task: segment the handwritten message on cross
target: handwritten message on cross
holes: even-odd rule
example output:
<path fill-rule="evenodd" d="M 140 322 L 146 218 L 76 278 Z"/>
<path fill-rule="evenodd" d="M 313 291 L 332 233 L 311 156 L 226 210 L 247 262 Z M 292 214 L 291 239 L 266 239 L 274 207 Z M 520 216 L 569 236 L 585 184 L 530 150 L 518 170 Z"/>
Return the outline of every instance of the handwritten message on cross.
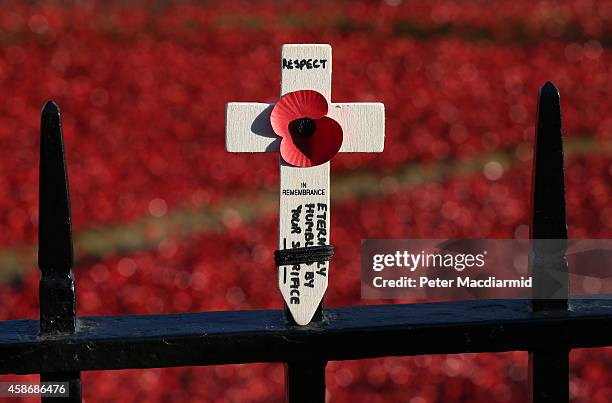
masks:
<path fill-rule="evenodd" d="M 280 152 L 279 249 L 291 249 L 330 244 L 330 218 L 329 159 L 337 152 L 382 152 L 384 147 L 384 105 L 380 103 L 331 103 L 332 54 L 330 45 L 320 44 L 290 44 L 282 46 L 281 57 L 281 100 L 275 103 L 230 102 L 226 108 L 226 148 L 228 152 Z M 329 261 L 278 266 L 278 286 L 295 322 L 300 325 L 306 325 L 311 321 L 328 286 Z"/>

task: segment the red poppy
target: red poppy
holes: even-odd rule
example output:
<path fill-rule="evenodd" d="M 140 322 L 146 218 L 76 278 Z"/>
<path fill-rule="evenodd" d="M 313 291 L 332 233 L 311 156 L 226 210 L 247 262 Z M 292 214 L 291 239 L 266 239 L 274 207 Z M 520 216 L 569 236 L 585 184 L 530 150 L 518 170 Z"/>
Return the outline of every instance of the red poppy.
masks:
<path fill-rule="evenodd" d="M 327 116 L 328 110 L 328 103 L 323 95 L 313 90 L 299 90 L 285 95 L 277 102 L 272 111 L 270 119 L 272 128 L 276 134 L 282 138 L 280 148 L 281 157 L 291 165 L 301 167 L 308 167 L 322 164 L 330 160 L 340 149 L 343 139 L 342 129 L 338 122 Z"/>

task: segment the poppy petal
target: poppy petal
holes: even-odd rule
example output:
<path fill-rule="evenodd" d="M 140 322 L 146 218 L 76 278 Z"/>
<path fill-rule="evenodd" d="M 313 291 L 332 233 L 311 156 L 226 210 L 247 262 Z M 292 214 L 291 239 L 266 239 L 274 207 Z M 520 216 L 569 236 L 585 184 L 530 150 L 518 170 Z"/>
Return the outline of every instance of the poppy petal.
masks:
<path fill-rule="evenodd" d="M 308 167 L 320 165 L 330 160 L 336 155 L 342 145 L 343 137 L 343 132 L 341 126 L 334 119 L 327 117 L 323 117 L 315 120 L 316 128 L 315 132 L 311 136 L 305 137 L 291 134 L 283 139 L 281 143 L 280 150 L 281 155 L 284 160 L 291 165 L 301 167 Z"/>
<path fill-rule="evenodd" d="M 326 115 L 328 111 L 328 105 L 327 101 L 323 95 L 316 91 L 310 90 L 301 90 L 289 93 L 282 97 L 274 106 L 270 116 L 271 125 L 274 131 L 278 136 L 285 137 L 289 135 L 289 131 L 288 127 L 290 122 L 297 119 L 307 117 L 313 119 L 318 119 Z"/>

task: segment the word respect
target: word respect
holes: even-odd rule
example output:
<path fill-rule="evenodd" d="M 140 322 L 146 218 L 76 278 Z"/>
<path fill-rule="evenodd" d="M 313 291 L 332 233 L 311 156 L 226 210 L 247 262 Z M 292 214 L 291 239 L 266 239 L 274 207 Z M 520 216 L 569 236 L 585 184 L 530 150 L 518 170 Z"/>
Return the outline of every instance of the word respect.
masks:
<path fill-rule="evenodd" d="M 304 68 L 309 69 L 318 69 L 320 68 L 325 69 L 327 64 L 327 59 L 287 59 L 283 58 L 282 63 L 282 69 L 298 69 L 303 70 Z"/>

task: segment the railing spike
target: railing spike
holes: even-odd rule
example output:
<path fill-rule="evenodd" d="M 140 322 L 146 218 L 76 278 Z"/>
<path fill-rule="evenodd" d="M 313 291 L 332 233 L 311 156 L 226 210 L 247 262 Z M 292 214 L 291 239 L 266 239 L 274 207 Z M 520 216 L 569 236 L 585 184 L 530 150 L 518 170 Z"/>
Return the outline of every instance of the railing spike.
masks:
<path fill-rule="evenodd" d="M 73 264 L 73 249 L 71 229 L 71 220 L 70 203 L 63 142 L 63 137 L 59 107 L 52 101 L 48 101 L 43 107 L 41 115 L 41 124 L 39 202 L 39 243 L 38 260 L 39 266 L 43 272 L 53 272 L 59 274 L 68 274 Z"/>
<path fill-rule="evenodd" d="M 42 338 L 48 335 L 68 335 L 76 333 L 76 303 L 75 282 L 71 269 L 74 264 L 70 203 L 63 142 L 63 137 L 59 107 L 52 101 L 48 101 L 44 106 L 41 113 L 41 128 L 39 194 L 39 239 L 38 262 L 41 273 L 39 288 L 40 308 L 40 330 Z M 67 382 L 69 397 L 61 400 L 65 402 L 81 402 L 81 384 L 79 372 L 61 373 L 41 373 L 41 382 Z M 42 403 L 57 401 L 57 398 L 43 397 Z"/>
<path fill-rule="evenodd" d="M 562 139 L 562 123 L 559 90 L 550 82 L 546 82 L 541 88 L 539 93 L 536 134 L 533 164 L 531 222 L 530 230 L 533 248 L 531 259 L 533 282 L 533 299 L 532 304 L 534 311 L 551 309 L 560 310 L 567 310 L 568 284 L 568 271 L 566 255 L 567 245 L 567 229 L 565 200 L 564 163 Z"/>
<path fill-rule="evenodd" d="M 531 274 L 533 278 L 533 295 L 531 304 L 534 315 L 563 315 L 568 306 L 569 285 L 566 253 L 567 249 L 567 227 L 565 201 L 564 166 L 562 139 L 562 125 L 559 90 L 550 82 L 546 82 L 541 88 L 539 94 L 536 135 L 534 151 L 532 189 L 531 224 L 530 231 L 532 246 L 530 258 Z M 529 358 L 530 403 L 561 403 L 569 401 L 569 353 L 564 334 L 553 334 L 544 347 L 530 351 Z"/>
<path fill-rule="evenodd" d="M 531 239 L 567 239 L 567 230 L 565 204 L 564 167 L 562 139 L 562 131 L 560 97 L 558 89 L 549 81 L 540 88 L 538 107 L 536 137 L 534 152 L 533 170 L 531 224 Z"/>

